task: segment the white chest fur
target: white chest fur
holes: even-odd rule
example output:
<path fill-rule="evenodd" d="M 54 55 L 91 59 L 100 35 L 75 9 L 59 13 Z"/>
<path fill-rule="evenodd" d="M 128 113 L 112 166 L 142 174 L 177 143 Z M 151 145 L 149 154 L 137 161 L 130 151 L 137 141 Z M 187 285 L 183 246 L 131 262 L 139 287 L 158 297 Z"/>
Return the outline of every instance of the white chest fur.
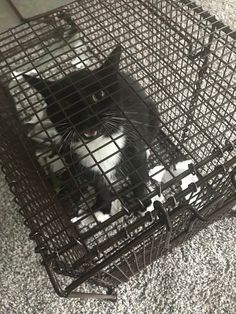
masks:
<path fill-rule="evenodd" d="M 116 179 L 115 176 L 115 169 L 113 169 L 118 163 L 120 159 L 120 154 L 121 154 L 120 150 L 124 147 L 125 143 L 125 137 L 122 126 L 119 131 L 114 134 L 110 137 L 101 136 L 89 142 L 89 141 L 84 144 L 80 141 L 73 144 L 73 146 L 80 159 L 81 164 L 86 167 L 94 171 L 102 174 L 106 176 L 109 181 L 112 182 Z"/>

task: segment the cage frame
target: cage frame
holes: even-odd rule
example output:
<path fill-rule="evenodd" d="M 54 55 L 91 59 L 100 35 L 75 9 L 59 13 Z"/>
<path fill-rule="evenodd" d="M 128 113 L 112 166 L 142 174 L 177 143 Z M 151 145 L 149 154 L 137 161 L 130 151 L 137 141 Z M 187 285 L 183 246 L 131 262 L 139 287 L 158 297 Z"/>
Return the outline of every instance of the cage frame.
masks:
<path fill-rule="evenodd" d="M 40 240 L 36 231 L 29 225 L 31 228 L 30 238 L 36 242 L 37 246 L 35 250 L 37 253 L 41 253 L 43 260 L 42 264 L 44 265 L 53 286 L 57 294 L 62 297 L 72 297 L 89 298 L 89 297 L 113 301 L 117 300 L 111 284 L 104 284 L 107 289 L 107 293 L 86 293 L 75 291 L 80 284 L 91 278 L 107 265 L 114 261 L 131 248 L 148 238 L 156 230 L 157 226 L 155 225 L 152 226 L 131 242 L 130 242 L 101 263 L 86 273 L 81 277 L 76 279 L 64 289 L 60 285 L 56 276 L 53 263 L 53 256 L 49 257 L 44 255 L 43 243 Z M 174 247 L 184 242 L 185 240 L 190 238 L 200 230 L 204 228 L 211 223 L 225 215 L 236 203 L 236 193 L 229 199 L 221 195 L 217 199 L 210 203 L 201 210 L 201 215 L 192 210 L 191 223 L 188 229 L 184 230 L 181 235 L 171 240 L 169 231 L 173 230 L 171 221 L 178 213 L 184 210 L 191 211 L 188 205 L 179 207 L 177 212 L 169 215 L 161 203 L 155 202 L 154 206 L 157 212 L 158 212 L 166 229 L 166 239 L 160 254 L 164 254 Z M 236 33 L 191 1 L 187 0 L 181 0 L 181 3 L 185 4 L 190 8 L 214 25 L 215 29 L 220 29 L 235 40 L 236 38 Z M 215 175 L 227 171 L 236 161 L 236 156 L 221 167 L 216 168 L 213 172 L 197 183 L 198 187 Z M 9 174 L 11 171 L 11 165 L 5 166 L 8 164 L 2 151 L 0 155 L 1 163 L 4 159 L 5 163 L 2 168 L 8 182 L 10 189 L 16 196 L 15 200 L 18 202 L 16 193 L 14 189 L 15 181 L 11 181 Z M 14 108 L 11 97 L 5 87 L 1 83 L 0 90 L 0 95 L 1 107 L 3 103 L 9 108 Z M 235 143 L 229 143 L 223 148 L 208 157 L 213 159 L 216 156 L 235 149 Z M 54 10 L 47 14 L 43 15 L 43 18 L 57 12 L 64 11 L 64 7 Z M 7 133 L 11 133 L 11 127 L 5 126 L 2 118 L 1 125 L 8 130 Z M 198 169 L 190 169 L 181 175 L 183 176 L 197 170 Z M 171 206 L 176 200 L 171 198 L 168 203 Z M 191 186 L 187 192 L 191 192 L 197 187 Z M 27 145 L 27 139 L 23 138 L 23 142 Z M 43 176 L 39 168 L 35 170 Z M 31 21 L 37 20 L 40 17 L 34 17 Z M 232 181 L 235 187 L 235 182 L 232 176 Z M 50 189 L 49 186 L 46 185 L 46 189 Z M 14 111 L 11 116 L 15 116 Z M 55 207 L 60 206 L 56 203 Z M 72 24 L 72 33 L 73 31 L 73 22 Z M 13 123 L 17 121 L 17 117 Z M 182 178 L 180 174 L 179 179 Z M 27 216 L 26 219 L 27 226 Z"/>

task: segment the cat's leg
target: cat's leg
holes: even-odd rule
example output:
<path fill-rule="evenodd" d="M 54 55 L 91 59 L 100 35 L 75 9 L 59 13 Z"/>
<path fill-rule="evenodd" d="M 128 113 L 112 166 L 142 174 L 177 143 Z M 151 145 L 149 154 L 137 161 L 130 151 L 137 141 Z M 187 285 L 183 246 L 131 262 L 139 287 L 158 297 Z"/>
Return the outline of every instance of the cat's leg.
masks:
<path fill-rule="evenodd" d="M 88 189 L 88 183 L 83 180 L 82 181 L 82 176 L 74 173 L 71 172 L 73 171 L 65 170 L 58 178 L 58 179 L 60 186 L 59 190 L 57 194 L 61 202 L 69 216 L 73 217 L 77 215 L 80 210 L 81 202 Z"/>
<path fill-rule="evenodd" d="M 59 196 L 61 200 L 69 215 L 72 216 L 78 215 L 80 208 L 79 206 L 83 203 L 84 196 L 86 197 L 87 186 L 92 186 L 95 191 L 95 204 L 91 208 L 94 215 L 98 221 L 102 222 L 109 218 L 111 213 L 111 194 L 103 179 L 104 178 L 98 178 L 94 179 L 94 174 L 92 174 L 88 171 L 84 171 L 86 172 L 81 172 L 76 174 L 73 178 L 69 177 L 70 180 L 64 188 L 64 190 L 60 192 Z M 70 207 L 71 202 L 78 205 L 76 212 L 71 210 Z M 76 185 L 74 180 L 77 180 Z"/>
<path fill-rule="evenodd" d="M 77 156 L 72 152 L 68 146 L 64 146 L 61 150 L 61 153 L 64 159 L 65 167 L 64 172 L 59 176 L 60 188 L 58 194 L 58 196 L 67 212 L 70 216 L 74 216 L 78 215 L 83 207 L 83 203 L 85 202 L 87 203 L 86 199 L 89 186 L 93 186 L 94 178 L 94 173 L 90 170 L 82 165 L 79 161 Z"/>
<path fill-rule="evenodd" d="M 139 150 L 136 148 L 132 147 L 129 152 L 128 163 L 128 168 L 127 166 L 128 173 L 131 183 L 134 196 L 134 201 L 131 202 L 131 210 L 141 212 L 145 211 L 147 207 L 151 204 L 151 200 L 145 197 L 149 194 L 148 181 L 149 179 L 147 163 L 147 156 L 146 151 Z M 129 153 L 132 152 L 132 155 Z"/>
<path fill-rule="evenodd" d="M 111 206 L 112 196 L 108 186 L 107 186 L 103 177 L 99 175 L 97 175 L 94 181 L 93 186 L 95 190 L 96 194 L 96 199 L 95 203 L 92 208 L 94 212 L 94 213 L 99 221 L 103 221 L 107 219 L 111 213 Z"/>

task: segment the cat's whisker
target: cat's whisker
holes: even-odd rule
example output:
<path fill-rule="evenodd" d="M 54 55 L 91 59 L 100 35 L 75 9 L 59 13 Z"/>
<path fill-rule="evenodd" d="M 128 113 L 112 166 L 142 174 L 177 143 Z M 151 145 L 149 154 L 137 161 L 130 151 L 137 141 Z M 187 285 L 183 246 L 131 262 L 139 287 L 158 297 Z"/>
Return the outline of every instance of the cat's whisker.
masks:
<path fill-rule="evenodd" d="M 54 124 L 58 126 L 64 125 L 68 125 L 68 122 L 58 122 Z"/>
<path fill-rule="evenodd" d="M 118 120 L 122 121 L 133 122 L 140 123 L 144 124 L 140 121 L 139 121 L 131 119 L 118 117 L 115 117 L 111 119 L 112 121 L 112 119 L 116 120 L 120 121 Z"/>
<path fill-rule="evenodd" d="M 122 117 L 126 118 L 125 115 L 139 115 L 140 113 L 136 111 L 123 111 L 119 113 L 122 115 Z M 110 111 L 109 113 L 105 113 L 104 116 L 116 116 L 118 114 L 117 110 L 116 112 L 114 111 Z M 149 118 L 150 114 L 148 113 L 142 113 L 142 117 L 144 114 L 144 116 L 148 116 Z"/>
<path fill-rule="evenodd" d="M 66 129 L 63 134 L 61 144 L 58 150 L 59 150 L 60 153 L 61 150 L 64 146 L 65 145 L 68 138 L 70 134 L 73 129 L 70 127 Z"/>
<path fill-rule="evenodd" d="M 131 128 L 133 123 L 134 127 L 136 126 L 135 125 L 141 124 L 145 126 L 152 127 L 150 126 L 152 125 L 143 123 L 140 121 L 130 119 L 132 120 L 130 120 L 123 118 L 118 117 L 114 117 L 108 120 L 106 120 L 106 124 L 107 123 L 112 126 L 116 129 L 118 129 L 118 126 L 113 124 L 115 123 L 113 122 L 117 123 L 115 122 L 120 121 L 124 122 L 122 124 L 123 126 L 127 125 L 125 126 L 131 126 Z M 132 132 L 130 127 L 129 132 L 130 133 Z M 133 130 L 135 133 L 135 129 Z"/>
<path fill-rule="evenodd" d="M 70 133 L 70 135 L 67 140 L 67 143 L 69 147 L 71 147 L 71 143 L 73 139 L 75 132 L 75 131 L 73 128 Z"/>
<path fill-rule="evenodd" d="M 128 125 L 132 125 L 133 122 L 134 126 L 136 124 L 140 124 L 144 126 L 151 127 L 156 127 L 156 126 L 154 123 L 153 125 L 149 123 L 143 123 L 143 122 L 131 119 L 127 120 L 129 119 L 124 119 L 123 121 L 129 122 Z"/>
<path fill-rule="evenodd" d="M 70 127 L 68 127 L 68 128 L 64 130 L 63 135 L 62 133 L 63 141 L 64 141 L 66 137 L 67 137 L 69 132 L 70 132 L 72 128 Z"/>
<path fill-rule="evenodd" d="M 103 123 L 103 125 L 108 133 L 109 134 L 115 132 L 119 130 L 119 128 L 117 124 L 112 123 L 112 121 L 105 121 L 105 123 Z"/>
<path fill-rule="evenodd" d="M 62 124 L 58 123 L 55 123 L 55 127 L 56 127 L 62 130 L 63 133 L 63 128 L 66 128 L 66 130 L 71 127 L 69 126 L 68 128 L 68 123 L 60 123 Z"/>
<path fill-rule="evenodd" d="M 131 129 L 126 127 L 126 126 L 122 126 L 124 127 L 124 132 L 127 133 L 128 137 L 127 138 L 135 139 L 139 138 L 138 133 L 137 133 L 132 130 L 129 130 Z"/>
<path fill-rule="evenodd" d="M 71 145 L 71 141 L 73 137 L 74 131 L 72 128 L 68 133 L 65 139 L 62 144 L 61 148 L 66 145 L 69 147 L 71 146 L 70 143 Z"/>
<path fill-rule="evenodd" d="M 104 129 L 106 133 L 110 134 L 108 127 L 104 124 L 103 125 Z"/>
<path fill-rule="evenodd" d="M 131 114 L 140 115 L 140 113 L 135 111 L 122 111 L 122 113 L 127 114 Z M 150 113 L 142 113 L 142 115 L 149 116 L 150 116 Z"/>
<path fill-rule="evenodd" d="M 68 127 L 63 131 L 63 135 L 65 135 L 71 128 L 72 127 Z"/>

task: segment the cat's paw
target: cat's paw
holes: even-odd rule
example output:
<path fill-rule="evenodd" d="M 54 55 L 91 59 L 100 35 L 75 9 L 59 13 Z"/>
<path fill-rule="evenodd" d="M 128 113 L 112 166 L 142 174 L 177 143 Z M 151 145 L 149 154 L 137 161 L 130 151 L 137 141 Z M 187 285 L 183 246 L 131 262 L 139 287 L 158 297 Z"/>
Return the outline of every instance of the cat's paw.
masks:
<path fill-rule="evenodd" d="M 110 218 L 110 215 L 106 214 L 105 215 L 102 211 L 98 211 L 94 213 L 94 215 L 96 218 L 98 222 L 103 222 Z"/>
<path fill-rule="evenodd" d="M 92 214 L 88 215 L 84 214 L 86 215 L 82 218 L 74 217 L 71 220 L 72 223 L 76 223 L 79 219 L 83 227 L 86 226 L 88 226 L 97 222 L 103 223 L 105 221 L 110 218 L 110 215 L 104 213 L 100 211 L 96 211 Z"/>
<path fill-rule="evenodd" d="M 80 220 L 80 217 L 75 216 L 73 217 L 69 220 L 73 223 L 75 223 Z"/>
<path fill-rule="evenodd" d="M 126 205 L 127 209 L 130 213 L 132 213 L 136 215 L 144 215 L 147 207 L 151 205 L 151 201 L 149 200 L 144 203 L 140 200 L 138 199 L 131 199 L 133 200 L 129 200 Z"/>
<path fill-rule="evenodd" d="M 112 203 L 108 202 L 108 203 L 102 201 L 98 198 L 96 202 L 92 207 L 92 211 L 94 216 L 96 217 L 97 221 L 102 222 L 103 222 L 109 218 L 110 218 L 111 209 Z"/>
<path fill-rule="evenodd" d="M 117 213 L 122 209 L 122 205 L 119 199 L 115 199 L 112 203 L 111 210 L 111 215 L 115 215 Z"/>

